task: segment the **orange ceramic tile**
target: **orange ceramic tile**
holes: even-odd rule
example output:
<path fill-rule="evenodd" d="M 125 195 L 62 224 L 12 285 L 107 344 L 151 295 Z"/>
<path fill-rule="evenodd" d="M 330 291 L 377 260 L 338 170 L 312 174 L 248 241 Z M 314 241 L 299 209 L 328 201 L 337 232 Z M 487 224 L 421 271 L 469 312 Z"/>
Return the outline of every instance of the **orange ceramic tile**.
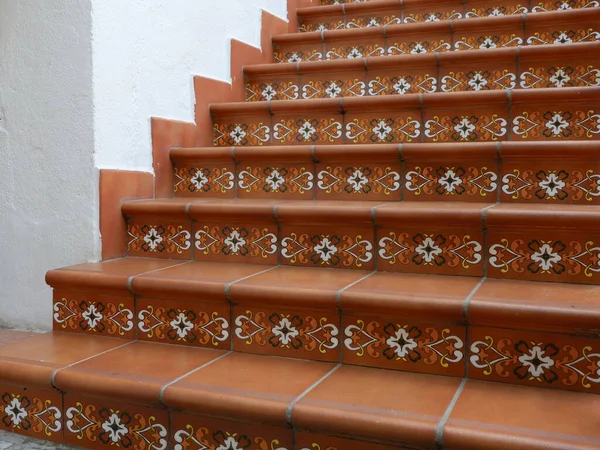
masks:
<path fill-rule="evenodd" d="M 232 117 L 228 120 L 224 118 L 220 119 L 216 118 L 214 122 L 213 138 L 213 142 L 216 147 L 247 146 L 248 145 L 269 145 L 271 142 L 271 117 L 265 113 L 260 116 L 243 116 L 243 115 Z"/>
<path fill-rule="evenodd" d="M 469 334 L 469 354 L 468 377 L 474 379 L 528 385 L 530 386 L 595 393 L 600 393 L 600 356 L 597 338 L 584 338 L 566 335 L 494 328 L 470 327 Z"/>
<path fill-rule="evenodd" d="M 295 199 L 299 200 L 310 199 L 314 197 L 315 172 L 313 163 L 303 163 L 299 164 L 287 163 L 255 163 L 242 161 L 239 166 L 238 182 L 238 198 L 262 198 Z"/>
<path fill-rule="evenodd" d="M 0 347 L 6 345 L 14 343 L 36 336 L 38 333 L 8 329 L 0 329 Z"/>
<path fill-rule="evenodd" d="M 142 221 L 128 221 L 127 231 L 128 237 L 128 256 L 139 256 L 159 258 L 180 259 L 184 260 L 191 259 L 192 250 L 191 237 L 191 224 L 189 220 L 179 221 L 175 222 L 154 220 Z"/>
<path fill-rule="evenodd" d="M 438 61 L 436 55 L 432 53 L 411 54 L 410 65 L 404 64 L 405 60 L 397 56 L 392 56 L 385 58 L 367 58 L 366 63 L 368 82 L 364 95 L 374 96 L 389 95 L 422 94 L 437 92 L 438 86 Z"/>
<path fill-rule="evenodd" d="M 63 443 L 64 422 L 62 410 L 62 395 L 56 391 L 21 388 L 0 384 L 0 430 L 12 432 L 35 438 L 59 443 Z"/>
<path fill-rule="evenodd" d="M 422 23 L 390 26 L 386 31 L 387 55 L 391 56 L 398 55 L 412 55 L 426 53 L 439 53 L 452 50 L 452 29 L 449 22 L 430 22 L 428 23 Z"/>
<path fill-rule="evenodd" d="M 88 398 L 80 396 L 75 393 L 65 395 L 64 407 L 65 415 L 65 440 L 67 444 L 94 450 L 98 449 L 119 447 L 128 448 L 167 448 L 169 436 L 169 420 L 168 413 L 165 409 L 143 407 L 118 400 L 108 400 Z"/>
<path fill-rule="evenodd" d="M 527 15 L 525 20 L 527 40 L 527 45 L 558 45 L 583 42 L 590 42 L 597 41 L 598 25 L 598 19 L 600 16 L 600 10 L 596 8 L 562 11 L 561 14 L 531 14 Z"/>
<path fill-rule="evenodd" d="M 292 401 L 327 374 L 335 366 L 331 364 L 237 353 L 233 353 L 169 386 L 164 393 L 164 401 L 169 407 L 216 416 L 245 419 L 251 416 L 255 422 L 285 425 L 287 421 L 287 409 Z"/>
<path fill-rule="evenodd" d="M 174 412 L 172 416 L 173 429 L 172 430 L 173 438 L 176 448 L 210 448 L 221 448 L 258 450 L 265 449 L 292 449 L 294 440 L 293 431 L 288 428 L 243 423 L 234 421 L 211 418 L 184 413 Z"/>
<path fill-rule="evenodd" d="M 225 354 L 216 350 L 199 349 L 144 342 L 135 342 L 128 345 L 59 371 L 55 376 L 54 383 L 57 388 L 65 392 L 97 398 L 118 398 L 123 401 L 159 406 L 161 390 L 167 384 Z"/>
<path fill-rule="evenodd" d="M 295 404 L 292 413 L 292 424 L 298 429 L 307 429 L 334 434 L 342 434 L 391 441 L 401 444 L 426 447 L 435 445 L 437 425 L 444 414 L 460 383 L 456 378 L 398 372 L 375 369 L 343 366 L 322 382 Z"/>
<path fill-rule="evenodd" d="M 389 450 L 403 448 L 407 449 L 415 447 L 406 447 L 395 445 L 390 445 L 378 444 L 371 442 L 335 437 L 321 435 L 305 432 L 297 432 L 297 438 L 298 444 L 300 448 L 312 449 L 341 450 L 362 450 L 366 449 L 373 450 Z"/>
<path fill-rule="evenodd" d="M 174 169 L 175 194 L 179 197 L 233 198 L 235 194 L 235 175 L 236 171 L 235 166 L 232 162 L 219 164 L 203 163 L 199 163 L 181 166 L 176 166 Z"/>
<path fill-rule="evenodd" d="M 521 14 L 501 17 L 491 17 L 474 20 L 460 21 L 453 23 L 453 49 L 461 51 L 479 49 L 489 50 L 498 48 L 517 47 L 525 43 L 524 20 Z"/>
<path fill-rule="evenodd" d="M 53 328 L 58 331 L 67 331 L 133 339 L 135 334 L 134 325 L 134 300 L 132 295 L 120 296 L 101 295 L 88 292 L 74 292 L 55 290 L 53 294 Z"/>
<path fill-rule="evenodd" d="M 444 428 L 443 439 L 443 447 L 470 450 L 485 448 L 492 450 L 511 448 L 530 450 L 545 448 L 591 450 L 600 446 L 600 432 L 597 426 L 597 411 L 600 404 L 600 397 L 596 395 L 569 392 L 553 391 L 469 380 L 461 394 Z"/>

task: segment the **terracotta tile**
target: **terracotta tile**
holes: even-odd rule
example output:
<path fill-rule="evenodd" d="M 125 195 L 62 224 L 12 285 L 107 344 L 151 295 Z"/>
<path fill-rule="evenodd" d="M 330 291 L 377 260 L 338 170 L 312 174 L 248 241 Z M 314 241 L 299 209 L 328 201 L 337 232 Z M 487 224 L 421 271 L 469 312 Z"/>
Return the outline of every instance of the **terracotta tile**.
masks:
<path fill-rule="evenodd" d="M 3 368 L 2 381 L 30 388 L 38 387 L 47 389 L 51 387 L 51 377 L 55 370 L 115 348 L 124 344 L 123 340 L 111 338 L 85 335 L 77 335 L 70 333 L 53 332 L 40 335 L 15 343 L 0 347 L 0 358 Z"/>
<path fill-rule="evenodd" d="M 520 0 L 512 0 L 504 1 L 499 5 L 495 0 L 489 0 L 485 1 L 480 1 L 470 2 L 465 5 L 465 11 L 466 9 L 465 18 L 489 17 L 514 15 L 526 13 L 528 12 L 529 2 Z"/>
<path fill-rule="evenodd" d="M 350 112 L 346 114 L 345 121 L 345 143 L 350 144 L 380 144 L 414 142 L 420 142 L 421 130 L 421 112 L 416 108 L 403 111 L 380 111 L 368 113 L 358 113 Z"/>
<path fill-rule="evenodd" d="M 335 366 L 331 364 L 237 353 L 233 353 L 192 374 L 167 388 L 164 395 L 164 401 L 170 407 L 179 408 L 192 412 L 197 411 L 206 414 L 230 417 L 234 419 L 252 417 L 256 422 L 286 424 L 286 411 L 290 403 L 298 396 L 329 372 Z"/>
<path fill-rule="evenodd" d="M 135 334 L 134 325 L 134 300 L 132 295 L 126 296 L 116 296 L 102 295 L 85 292 L 74 292 L 55 290 L 53 294 L 53 326 L 55 330 L 96 335 L 103 335 L 128 339 L 133 339 Z"/>
<path fill-rule="evenodd" d="M 437 5 L 426 5 L 420 6 L 416 4 L 412 5 L 408 5 L 403 8 L 404 23 L 408 24 L 434 22 L 460 19 L 462 15 L 462 7 L 451 2 L 441 2 Z"/>
<path fill-rule="evenodd" d="M 191 259 L 192 252 L 191 233 L 191 223 L 189 220 L 173 221 L 166 221 L 153 219 L 147 220 L 129 220 L 127 229 L 128 237 L 128 256 L 140 256 L 158 258 L 181 259 Z"/>
<path fill-rule="evenodd" d="M 318 430 L 329 433 L 352 435 L 385 440 L 417 446 L 431 446 L 435 444 L 437 424 L 446 410 L 460 383 L 459 379 L 355 367 L 343 366 L 318 385 L 295 405 L 292 412 L 292 422 L 296 428 Z"/>
<path fill-rule="evenodd" d="M 453 35 L 454 49 L 460 51 L 480 49 L 485 50 L 500 48 L 516 47 L 525 44 L 525 37 L 523 21 L 521 14 L 511 16 L 486 18 L 475 21 L 459 21 L 453 24 Z"/>
<path fill-rule="evenodd" d="M 29 338 L 37 335 L 38 333 L 8 329 L 0 329 L 0 347 L 6 345 L 16 343 Z"/>
<path fill-rule="evenodd" d="M 315 434 L 304 432 L 297 432 L 297 440 L 299 448 L 305 449 L 346 450 L 363 450 L 367 448 L 370 450 L 389 450 L 403 448 L 407 449 L 410 447 L 400 447 L 396 445 L 391 446 L 369 442 L 357 440 L 334 437 Z"/>
<path fill-rule="evenodd" d="M 214 120 L 214 128 L 213 132 L 214 138 L 213 144 L 217 147 L 246 146 L 250 145 L 254 146 L 267 145 L 271 143 L 272 128 L 271 127 L 271 116 L 264 114 L 262 115 L 254 115 L 221 117 Z"/>
<path fill-rule="evenodd" d="M 440 53 L 452 50 L 451 44 L 452 40 L 451 33 L 451 29 L 447 22 L 434 22 L 436 23 L 412 24 L 408 24 L 404 26 L 394 26 L 389 28 L 386 33 L 387 53 L 389 56 L 400 55 L 410 55 L 426 53 Z"/>
<path fill-rule="evenodd" d="M 303 63 L 299 64 L 298 68 L 301 78 L 301 88 L 300 97 L 304 99 L 354 97 L 365 95 L 367 86 L 366 82 L 367 78 L 364 61 L 359 59 L 335 62 L 331 61 L 325 64 L 323 62 L 313 63 Z"/>
<path fill-rule="evenodd" d="M 294 440 L 293 431 L 288 428 L 243 423 L 229 420 L 224 420 L 175 412 L 172 417 L 173 427 L 173 442 L 182 448 L 216 448 L 241 448 L 251 450 L 274 449 L 292 449 Z"/>
<path fill-rule="evenodd" d="M 9 386 L 0 384 L 0 430 L 12 432 L 35 438 L 59 443 L 63 443 L 63 431 L 64 427 L 62 409 L 62 395 L 55 391 L 47 391 Z"/>
<path fill-rule="evenodd" d="M 184 345 L 227 350 L 231 347 L 230 340 L 230 308 L 226 303 L 209 303 L 138 298 L 137 303 L 137 339 L 170 344 Z"/>
<path fill-rule="evenodd" d="M 65 438 L 67 444 L 93 449 L 113 448 L 116 446 L 126 448 L 167 448 L 168 443 L 169 425 L 168 411 L 162 409 L 144 407 L 126 403 L 122 401 L 106 400 L 87 398 L 74 393 L 65 395 Z"/>
<path fill-rule="evenodd" d="M 540 16 L 536 14 L 532 14 L 526 19 L 527 37 L 527 44 L 532 45 L 559 45 L 582 42 L 592 42 L 598 39 L 594 33 L 598 31 L 598 11 L 594 8 L 586 10 L 563 11 L 560 15 Z"/>
<path fill-rule="evenodd" d="M 175 196 L 183 197 L 234 198 L 235 192 L 235 166 L 233 163 L 209 164 L 197 164 L 174 167 Z"/>
<path fill-rule="evenodd" d="M 233 314 L 235 321 L 235 334 L 233 340 L 233 351 L 289 357 L 301 358 L 319 361 L 337 362 L 340 358 L 340 320 L 339 313 L 334 310 L 307 310 L 285 306 L 277 307 L 273 305 L 258 306 L 249 306 L 242 304 L 233 308 Z"/>
<path fill-rule="evenodd" d="M 280 145 L 312 145 L 334 143 L 341 143 L 343 115 L 330 113 L 326 114 L 315 112 L 299 112 L 293 115 L 277 115 L 273 117 L 273 143 Z"/>
<path fill-rule="evenodd" d="M 513 448 L 528 450 L 547 448 L 592 449 L 600 446 L 600 432 L 597 426 L 597 411 L 600 404 L 600 397 L 595 395 L 537 389 L 469 380 L 461 394 L 444 429 L 443 441 L 444 447 L 471 450 L 486 448 L 492 449 Z"/>
<path fill-rule="evenodd" d="M 246 76 L 250 78 L 247 82 L 246 87 L 246 101 L 251 102 L 277 100 L 296 100 L 302 98 L 302 93 L 300 79 L 299 75 L 295 73 L 291 75 L 287 74 L 283 75 L 278 74 L 272 78 L 268 77 L 262 78 Z"/>
<path fill-rule="evenodd" d="M 394 95 L 419 94 L 433 93 L 437 91 L 438 87 L 437 65 L 434 59 L 430 64 L 423 64 L 425 67 L 420 67 L 417 62 L 410 65 L 400 65 L 395 57 L 389 57 L 389 59 L 394 58 L 395 65 L 393 67 L 390 61 L 390 67 L 379 68 L 375 61 L 369 60 L 367 63 L 369 67 L 368 76 L 368 85 L 365 93 L 371 96 Z M 388 62 L 386 58 L 375 60 L 378 62 Z M 421 59 L 421 55 L 411 55 L 411 58 L 415 57 Z M 428 58 L 431 54 L 426 54 Z"/>
<path fill-rule="evenodd" d="M 588 339 L 567 335 L 535 332 L 520 330 L 510 330 L 494 328 L 470 327 L 470 363 L 468 367 L 468 377 L 488 381 L 495 381 L 539 387 L 595 393 L 600 393 L 600 356 L 596 337 Z"/>
<path fill-rule="evenodd" d="M 313 163 L 302 163 L 298 164 L 288 163 L 278 163 L 275 161 L 262 163 L 254 162 L 240 162 L 238 178 L 238 198 L 259 198 L 294 199 L 301 200 L 312 199 L 314 195 L 315 176 Z"/>
<path fill-rule="evenodd" d="M 329 60 L 352 59 L 386 56 L 386 41 L 380 29 L 374 28 L 365 31 L 375 31 L 363 39 L 355 39 L 350 32 L 355 30 L 340 31 L 335 34 L 335 36 L 331 35 L 332 32 L 325 32 L 324 53 L 323 59 Z M 330 33 L 330 38 L 327 37 L 327 33 Z"/>
<path fill-rule="evenodd" d="M 224 354 L 219 351 L 143 342 L 136 342 L 57 372 L 54 380 L 56 387 L 65 392 L 98 398 L 120 398 L 128 402 L 159 405 L 160 392 L 163 386 Z M 156 361 L 162 362 L 157 366 Z"/>
<path fill-rule="evenodd" d="M 598 86 L 600 84 L 596 79 L 595 75 L 600 65 L 597 59 L 593 59 L 589 57 L 581 56 L 574 58 L 565 58 L 560 60 L 526 61 L 522 61 L 522 69 L 519 76 L 520 80 L 519 84 L 521 88 L 529 89 L 550 88 Z"/>
<path fill-rule="evenodd" d="M 280 63 L 291 63 L 303 61 L 317 61 L 325 59 L 322 41 L 321 43 L 320 32 L 316 38 L 307 33 L 303 36 L 310 36 L 310 40 L 302 42 L 295 43 L 291 45 L 286 43 L 281 43 L 275 38 L 273 42 L 274 48 L 274 61 Z"/>

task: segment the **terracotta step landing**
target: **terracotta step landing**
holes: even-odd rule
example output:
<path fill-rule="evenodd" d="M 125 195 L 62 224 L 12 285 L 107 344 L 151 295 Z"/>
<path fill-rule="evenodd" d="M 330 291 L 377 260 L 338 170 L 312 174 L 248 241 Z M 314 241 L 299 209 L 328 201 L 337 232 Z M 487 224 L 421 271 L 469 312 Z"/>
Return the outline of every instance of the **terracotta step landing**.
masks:
<path fill-rule="evenodd" d="M 31 436 L 96 449 L 117 445 L 134 448 L 196 447 L 305 449 L 310 448 L 356 449 L 427 448 L 482 448 L 499 449 L 517 445 L 523 449 L 559 448 L 590 449 L 600 446 L 600 437 L 596 423 L 600 397 L 590 394 L 554 391 L 438 376 L 395 372 L 384 370 L 181 347 L 55 332 L 0 347 L 0 383 L 3 391 L 0 427 Z M 15 379 L 4 363 L 18 360 L 27 376 Z"/>
<path fill-rule="evenodd" d="M 493 51 L 475 50 L 469 52 L 425 53 L 410 56 L 410 65 L 406 64 L 406 59 L 400 56 L 360 58 L 328 61 L 258 65 L 244 67 L 246 81 L 246 101 L 293 100 L 306 99 L 416 94 L 428 94 L 436 92 L 452 92 L 599 86 L 600 82 L 597 73 L 600 63 L 600 42 L 554 46 L 535 46 L 497 49 Z"/>
<path fill-rule="evenodd" d="M 556 45 L 598 41 L 600 8 L 587 8 L 578 10 L 497 17 L 479 18 L 468 20 L 449 20 L 437 22 L 396 25 L 388 25 L 380 27 L 288 34 L 273 36 L 274 62 L 283 63 L 306 61 L 349 59 L 400 55 L 407 56 L 423 53 L 435 53 L 481 49 L 493 50 L 498 48 L 543 45 Z"/>
<path fill-rule="evenodd" d="M 599 7 L 597 2 L 586 0 L 552 1 L 538 2 L 540 1 L 518 0 L 504 1 L 500 3 L 488 0 L 474 0 L 463 2 L 455 0 L 404 0 L 400 2 L 396 0 L 382 0 L 376 2 L 340 3 L 324 7 L 307 7 L 298 9 L 299 27 L 299 32 L 334 30 L 348 28 L 365 28 L 408 23 L 419 23 L 485 17 L 495 17 L 528 13 L 545 12 L 555 12 L 581 8 L 590 8 Z"/>
<path fill-rule="evenodd" d="M 494 201 L 510 203 L 595 204 L 600 203 L 600 142 L 491 142 L 466 145 L 458 143 L 438 144 L 381 144 L 208 148 L 181 148 L 170 151 L 174 169 L 174 191 L 176 196 L 193 198 L 322 200 L 417 201 L 477 202 Z"/>

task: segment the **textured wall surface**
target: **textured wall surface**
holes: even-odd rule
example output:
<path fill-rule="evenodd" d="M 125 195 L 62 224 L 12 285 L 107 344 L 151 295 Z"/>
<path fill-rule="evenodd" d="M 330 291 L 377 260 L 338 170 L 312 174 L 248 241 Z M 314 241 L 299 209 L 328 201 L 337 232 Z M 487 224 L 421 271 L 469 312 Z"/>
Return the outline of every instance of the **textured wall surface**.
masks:
<path fill-rule="evenodd" d="M 45 285 L 44 276 L 48 269 L 92 260 L 98 253 L 97 210 L 97 185 L 93 163 L 93 95 L 92 91 L 91 0 L 0 0 L 0 326 L 11 326 L 26 329 L 48 329 L 51 325 L 51 290 Z"/>

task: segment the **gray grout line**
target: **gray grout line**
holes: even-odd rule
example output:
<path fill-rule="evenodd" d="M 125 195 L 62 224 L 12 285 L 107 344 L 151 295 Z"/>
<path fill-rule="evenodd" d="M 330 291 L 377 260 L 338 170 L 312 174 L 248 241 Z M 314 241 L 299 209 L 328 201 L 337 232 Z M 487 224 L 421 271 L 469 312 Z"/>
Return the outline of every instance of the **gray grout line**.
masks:
<path fill-rule="evenodd" d="M 251 275 L 246 276 L 234 281 L 228 283 L 225 287 L 225 295 L 228 302 L 231 303 L 230 296 L 229 297 L 230 292 L 230 288 L 235 284 L 246 280 L 251 278 L 268 272 L 280 267 L 278 264 L 267 269 Z"/>
<path fill-rule="evenodd" d="M 438 425 L 436 429 L 436 444 L 439 448 L 443 448 L 443 441 L 444 429 L 446 424 L 449 419 L 452 412 L 468 380 L 464 378 L 458 388 L 452 400 L 448 406 Z"/>
<path fill-rule="evenodd" d="M 339 305 L 341 298 L 342 293 L 347 290 L 368 278 L 377 273 L 376 269 L 370 273 L 344 287 L 339 290 L 338 291 L 336 295 L 336 305 L 339 310 Z"/>
<path fill-rule="evenodd" d="M 55 379 L 58 373 L 63 370 L 67 369 L 95 358 L 111 352 L 127 346 L 132 344 L 138 341 L 134 340 L 126 342 L 126 343 L 110 349 L 91 356 L 70 364 L 61 368 L 57 369 L 52 373 L 51 378 L 51 384 L 55 389 L 60 390 L 55 384 Z"/>
<path fill-rule="evenodd" d="M 135 294 L 132 289 L 132 283 L 134 278 L 145 275 L 159 272 L 176 267 L 177 267 L 194 262 L 195 261 L 190 260 L 186 260 L 184 261 L 167 267 L 156 269 L 155 269 L 144 272 L 128 277 L 127 286 L 128 290 L 133 294 Z"/>
<path fill-rule="evenodd" d="M 187 377 L 216 362 L 226 357 L 234 352 L 230 351 L 212 360 L 173 380 L 162 387 L 159 394 L 159 402 L 165 406 L 164 401 L 164 394 L 167 388 L 176 383 Z"/>
<path fill-rule="evenodd" d="M 293 427 L 292 422 L 292 414 L 294 406 L 307 395 L 336 371 L 342 366 L 342 364 L 338 364 L 326 374 L 307 389 L 290 403 L 287 408 L 286 413 L 286 418 L 288 425 Z"/>
<path fill-rule="evenodd" d="M 487 279 L 488 278 L 484 276 L 473 289 L 465 299 L 463 302 L 462 307 L 463 318 L 467 321 L 468 317 L 467 318 L 468 307 L 471 300 L 479 289 Z"/>

